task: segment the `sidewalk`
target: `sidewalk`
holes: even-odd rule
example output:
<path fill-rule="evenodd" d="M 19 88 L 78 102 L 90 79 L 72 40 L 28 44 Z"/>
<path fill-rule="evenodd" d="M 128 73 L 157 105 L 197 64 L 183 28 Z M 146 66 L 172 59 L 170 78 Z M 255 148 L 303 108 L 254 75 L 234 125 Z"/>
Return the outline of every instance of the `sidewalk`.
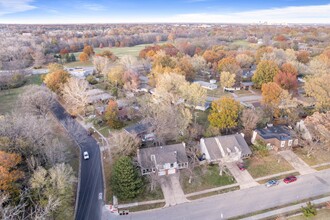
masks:
<path fill-rule="evenodd" d="M 286 151 L 281 151 L 277 153 L 282 156 L 294 169 L 298 171 L 301 175 L 308 174 L 316 172 L 317 171 L 313 169 L 294 153 L 290 150 L 284 150 Z"/>
<path fill-rule="evenodd" d="M 275 217 L 281 214 L 297 210 L 300 210 L 302 206 L 306 206 L 306 202 L 286 207 L 260 214 L 245 218 L 241 219 L 244 220 L 249 220 L 262 219 L 271 217 Z M 324 197 L 324 198 L 313 200 L 311 202 L 316 205 L 324 203 L 330 201 L 330 197 Z"/>

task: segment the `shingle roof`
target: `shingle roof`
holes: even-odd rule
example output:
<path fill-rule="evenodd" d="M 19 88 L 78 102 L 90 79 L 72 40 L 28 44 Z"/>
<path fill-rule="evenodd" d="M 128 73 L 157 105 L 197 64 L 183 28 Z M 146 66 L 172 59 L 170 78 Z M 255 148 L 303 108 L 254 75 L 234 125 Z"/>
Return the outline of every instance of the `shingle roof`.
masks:
<path fill-rule="evenodd" d="M 210 156 L 211 160 L 218 160 L 224 157 L 223 153 L 222 153 L 218 144 L 217 141 L 219 142 L 222 148 L 224 153 L 226 154 L 230 152 L 235 152 L 238 150 L 242 152 L 242 155 L 247 155 L 252 153 L 246 142 L 241 134 L 236 134 L 232 135 L 220 136 L 209 138 L 204 139 L 205 145 Z"/>
<path fill-rule="evenodd" d="M 177 144 L 158 147 L 143 148 L 139 150 L 138 155 L 138 159 L 140 164 L 142 168 L 151 168 L 155 167 L 155 163 L 151 160 L 151 155 L 154 155 L 157 165 L 163 165 L 166 163 L 172 163 L 176 162 L 181 163 L 188 162 L 188 159 L 186 154 L 185 147 L 183 143 L 179 144 Z"/>
<path fill-rule="evenodd" d="M 273 126 L 261 129 L 256 129 L 256 132 L 264 139 L 270 139 L 275 138 L 279 140 L 288 140 L 292 138 L 292 130 L 287 127 L 282 125 L 277 125 L 279 126 Z"/>

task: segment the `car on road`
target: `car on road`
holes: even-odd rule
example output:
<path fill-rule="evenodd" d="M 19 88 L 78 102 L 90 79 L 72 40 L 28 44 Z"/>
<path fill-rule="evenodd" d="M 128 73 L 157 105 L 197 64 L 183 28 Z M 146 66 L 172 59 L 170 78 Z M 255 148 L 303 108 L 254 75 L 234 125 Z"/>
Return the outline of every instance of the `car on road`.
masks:
<path fill-rule="evenodd" d="M 86 151 L 84 151 L 83 154 L 84 160 L 88 160 L 89 158 L 89 153 Z"/>
<path fill-rule="evenodd" d="M 288 184 L 289 183 L 295 182 L 297 179 L 297 177 L 293 176 L 289 176 L 287 177 L 283 180 L 283 181 Z"/>
<path fill-rule="evenodd" d="M 245 164 L 243 162 L 240 162 L 236 163 L 237 167 L 242 171 L 244 171 L 246 168 Z"/>
<path fill-rule="evenodd" d="M 279 183 L 279 181 L 275 180 L 272 180 L 268 181 L 265 185 L 267 188 L 278 185 Z"/>
<path fill-rule="evenodd" d="M 98 199 L 101 200 L 103 199 L 103 194 L 101 193 L 98 194 Z"/>

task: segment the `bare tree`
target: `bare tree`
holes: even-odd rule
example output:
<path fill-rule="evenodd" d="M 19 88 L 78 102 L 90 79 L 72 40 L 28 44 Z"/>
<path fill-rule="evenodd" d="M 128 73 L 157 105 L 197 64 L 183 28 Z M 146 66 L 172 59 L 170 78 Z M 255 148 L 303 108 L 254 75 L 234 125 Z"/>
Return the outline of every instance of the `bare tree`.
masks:
<path fill-rule="evenodd" d="M 85 107 L 87 106 L 88 102 L 88 97 L 87 90 L 89 89 L 89 85 L 88 82 L 82 79 L 72 78 L 70 78 L 63 86 L 61 90 L 61 91 L 63 98 L 68 105 L 67 106 L 69 111 L 73 113 L 78 113 L 82 112 L 85 113 Z"/>
<path fill-rule="evenodd" d="M 46 117 L 50 111 L 55 101 L 56 97 L 56 95 L 47 88 L 48 87 L 33 85 L 29 85 L 26 89 L 23 94 L 22 93 L 19 97 L 18 103 L 18 107 L 24 109 L 25 112 L 28 112 L 34 115 L 39 116 L 46 118 Z"/>
<path fill-rule="evenodd" d="M 111 149 L 111 154 L 112 152 L 113 157 L 117 158 L 121 156 L 132 156 L 136 155 L 136 151 L 139 146 L 140 146 L 141 142 L 139 138 L 135 135 L 130 134 L 126 133 L 128 132 L 122 131 L 113 134 Z"/>
<path fill-rule="evenodd" d="M 249 138 L 252 134 L 252 130 L 255 129 L 257 124 L 259 120 L 259 117 L 255 110 L 249 109 L 244 109 L 241 118 L 242 124 L 244 128 L 244 134 L 248 136 Z"/>

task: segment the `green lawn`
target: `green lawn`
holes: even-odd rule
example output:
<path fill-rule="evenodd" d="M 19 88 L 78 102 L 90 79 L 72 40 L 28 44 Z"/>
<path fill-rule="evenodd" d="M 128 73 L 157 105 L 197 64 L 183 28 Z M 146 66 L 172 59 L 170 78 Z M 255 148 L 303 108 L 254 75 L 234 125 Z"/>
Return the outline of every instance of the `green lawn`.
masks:
<path fill-rule="evenodd" d="M 212 97 L 219 98 L 226 95 L 230 95 L 230 93 L 227 93 L 222 90 L 223 89 L 217 88 L 219 89 L 211 90 L 207 90 L 207 96 Z"/>
<path fill-rule="evenodd" d="M 302 215 L 291 217 L 286 218 L 289 220 L 326 220 L 330 219 L 330 210 L 328 209 L 317 210 L 317 215 L 314 217 L 307 218 Z"/>
<path fill-rule="evenodd" d="M 182 188 L 185 194 L 187 194 L 204 190 L 223 186 L 235 183 L 235 181 L 232 176 L 228 176 L 224 174 L 221 177 L 219 174 L 219 168 L 216 164 L 212 166 L 208 166 L 205 168 L 200 167 L 196 167 L 193 172 L 193 178 L 191 183 L 189 183 L 189 179 L 190 173 L 187 171 L 183 170 L 180 174 L 180 180 Z"/>
<path fill-rule="evenodd" d="M 11 112 L 12 109 L 14 108 L 19 95 L 24 92 L 27 85 L 35 84 L 39 85 L 42 83 L 40 75 L 33 75 L 27 77 L 27 81 L 24 86 L 21 87 L 8 90 L 0 91 L 0 114 L 3 114 Z"/>
<path fill-rule="evenodd" d="M 309 165 L 314 165 L 330 162 L 330 151 L 327 151 L 323 149 L 318 149 L 316 148 L 312 153 L 310 157 L 307 157 L 307 149 L 303 148 L 296 148 L 293 150 L 295 154 L 296 154 Z"/>
<path fill-rule="evenodd" d="M 121 57 L 125 55 L 131 55 L 137 57 L 138 57 L 141 50 L 148 46 L 155 45 L 153 44 L 139 44 L 141 45 L 137 45 L 130 47 L 114 47 L 94 48 L 95 54 L 100 53 L 105 50 L 110 50 L 115 55 L 120 58 Z M 68 66 L 75 66 L 73 65 L 79 66 L 77 65 L 82 66 L 80 65 L 84 63 L 78 62 L 73 62 L 65 65 Z M 79 60 L 79 54 L 82 52 L 77 52 L 73 54 L 75 55 L 77 60 Z M 157 44 L 162 44 L 166 42 L 160 42 Z M 90 64 L 90 62 L 87 62 L 86 65 Z"/>
<path fill-rule="evenodd" d="M 265 157 L 258 157 L 254 156 L 246 160 L 247 169 L 253 178 L 257 178 L 287 171 L 293 170 L 293 167 L 286 161 L 281 157 L 278 155 L 269 155 Z"/>

